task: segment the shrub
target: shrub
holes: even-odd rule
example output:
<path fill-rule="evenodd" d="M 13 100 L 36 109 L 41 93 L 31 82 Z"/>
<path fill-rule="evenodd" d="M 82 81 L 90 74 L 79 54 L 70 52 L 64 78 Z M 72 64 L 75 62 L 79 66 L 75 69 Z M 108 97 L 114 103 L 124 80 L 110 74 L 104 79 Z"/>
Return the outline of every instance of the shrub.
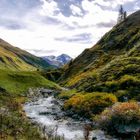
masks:
<path fill-rule="evenodd" d="M 140 104 L 136 102 L 126 102 L 124 103 L 118 103 L 113 106 L 112 107 L 105 110 L 99 115 L 98 115 L 94 118 L 100 128 L 108 132 L 109 133 L 117 135 L 120 134 L 130 134 L 137 131 L 139 128 L 140 130 Z"/>
<path fill-rule="evenodd" d="M 115 96 L 112 94 L 105 93 L 101 93 L 97 92 L 98 93 L 90 93 L 82 94 L 78 94 L 72 97 L 68 100 L 65 102 L 64 107 L 65 110 L 70 110 L 74 112 L 74 113 L 78 113 L 80 116 L 85 117 L 89 117 L 89 119 L 92 115 L 97 114 L 104 110 L 106 107 L 110 106 L 116 102 L 117 100 L 116 96 Z"/>
<path fill-rule="evenodd" d="M 15 139 L 22 140 L 20 139 L 28 140 L 32 139 L 37 140 L 43 140 L 43 137 L 42 139 L 39 131 L 38 131 L 37 127 L 32 124 L 26 117 L 25 114 L 22 109 L 22 104 L 20 103 L 23 103 L 25 99 L 22 99 L 25 97 L 22 97 L 5 92 L 0 92 L 0 139 L 12 140 Z"/>
<path fill-rule="evenodd" d="M 58 95 L 59 100 L 60 99 L 64 99 L 65 100 L 70 98 L 76 94 L 76 91 L 74 90 L 65 90 L 63 91 L 59 94 Z"/>

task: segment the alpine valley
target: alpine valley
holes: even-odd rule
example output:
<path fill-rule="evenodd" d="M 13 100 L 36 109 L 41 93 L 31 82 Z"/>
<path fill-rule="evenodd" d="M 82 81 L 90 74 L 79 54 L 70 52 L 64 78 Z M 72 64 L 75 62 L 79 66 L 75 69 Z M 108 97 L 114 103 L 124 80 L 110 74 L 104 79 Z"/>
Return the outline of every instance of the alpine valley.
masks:
<path fill-rule="evenodd" d="M 53 56 L 45 57 L 41 58 L 33 55 L 25 51 L 11 45 L 0 38 L 0 139 L 5 140 L 117 140 L 121 139 L 126 140 L 140 140 L 140 11 L 137 11 L 116 25 L 99 40 L 93 47 L 82 52 L 78 57 L 73 60 L 65 54 L 57 57 Z"/>

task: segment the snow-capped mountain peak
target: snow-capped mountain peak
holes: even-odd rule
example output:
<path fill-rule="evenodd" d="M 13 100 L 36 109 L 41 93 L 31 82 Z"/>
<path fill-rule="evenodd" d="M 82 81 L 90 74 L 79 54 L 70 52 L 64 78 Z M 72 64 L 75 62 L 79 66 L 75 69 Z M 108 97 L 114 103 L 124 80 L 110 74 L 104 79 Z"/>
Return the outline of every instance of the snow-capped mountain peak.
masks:
<path fill-rule="evenodd" d="M 66 54 L 62 54 L 58 56 L 50 55 L 52 56 L 44 56 L 43 59 L 48 62 L 48 63 L 57 67 L 60 67 L 66 64 L 72 60 L 72 58 Z"/>

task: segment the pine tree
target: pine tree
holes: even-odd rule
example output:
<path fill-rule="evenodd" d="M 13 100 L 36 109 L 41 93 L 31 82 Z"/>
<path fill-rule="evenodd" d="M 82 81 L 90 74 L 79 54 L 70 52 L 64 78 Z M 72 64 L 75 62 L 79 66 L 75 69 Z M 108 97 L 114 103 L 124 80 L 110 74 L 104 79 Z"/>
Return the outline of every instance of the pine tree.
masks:
<path fill-rule="evenodd" d="M 126 19 L 127 13 L 128 12 L 124 11 L 124 9 L 122 5 L 120 5 L 119 14 L 118 19 L 118 23 L 120 23 Z"/>
<path fill-rule="evenodd" d="M 125 10 L 124 15 L 124 20 L 125 20 L 127 16 L 127 12 Z"/>

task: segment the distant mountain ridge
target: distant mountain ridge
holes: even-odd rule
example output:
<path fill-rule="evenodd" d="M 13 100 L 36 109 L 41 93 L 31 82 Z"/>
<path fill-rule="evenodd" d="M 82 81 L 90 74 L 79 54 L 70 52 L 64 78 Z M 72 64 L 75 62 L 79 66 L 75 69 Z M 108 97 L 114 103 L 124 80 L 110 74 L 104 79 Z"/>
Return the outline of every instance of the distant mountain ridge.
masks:
<path fill-rule="evenodd" d="M 13 46 L 5 41 L 1 39 L 0 40 L 0 69 L 4 69 L 17 70 L 25 70 L 23 71 L 29 70 L 44 69 L 48 69 L 54 67 L 52 66 L 44 60 L 42 58 L 38 57 L 35 56 L 29 53 L 28 52 Z"/>
<path fill-rule="evenodd" d="M 66 64 L 72 60 L 72 58 L 66 54 L 62 54 L 58 56 L 50 55 L 52 56 L 46 56 L 42 57 L 43 59 L 51 65 L 58 67 L 60 67 Z"/>

